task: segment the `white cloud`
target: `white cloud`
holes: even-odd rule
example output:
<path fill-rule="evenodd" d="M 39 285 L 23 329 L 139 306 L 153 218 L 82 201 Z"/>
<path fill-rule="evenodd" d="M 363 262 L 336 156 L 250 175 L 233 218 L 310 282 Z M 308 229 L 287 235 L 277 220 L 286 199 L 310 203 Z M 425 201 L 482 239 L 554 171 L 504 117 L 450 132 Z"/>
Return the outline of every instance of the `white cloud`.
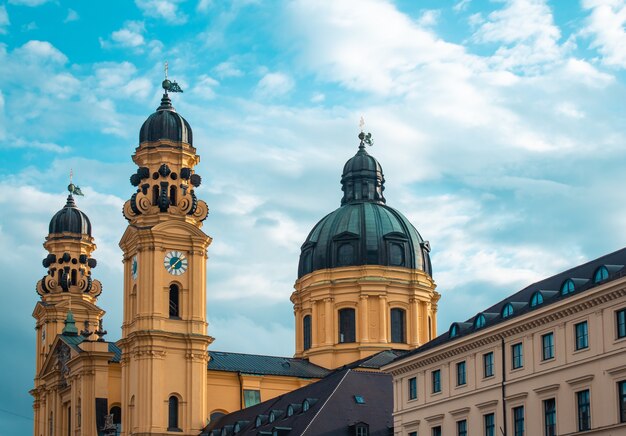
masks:
<path fill-rule="evenodd" d="M 320 103 L 324 102 L 325 98 L 325 96 L 323 93 L 317 92 L 311 96 L 311 97 L 310 101 L 313 103 Z"/>
<path fill-rule="evenodd" d="M 576 105 L 569 102 L 563 102 L 558 104 L 555 108 L 556 112 L 568 117 L 576 119 L 581 119 L 585 117 L 585 113 L 579 109 Z"/>
<path fill-rule="evenodd" d="M 196 10 L 200 12 L 205 12 L 210 9 L 213 5 L 213 0 L 199 0 L 197 5 Z"/>
<path fill-rule="evenodd" d="M 591 37 L 591 42 L 590 47 L 598 50 L 602 57 L 601 59 L 604 64 L 623 68 L 626 67 L 626 32 L 624 28 L 626 21 L 626 3 L 622 0 L 582 0 L 582 7 L 586 10 L 590 11 L 590 15 L 586 18 L 586 27 L 581 30 L 581 35 Z"/>
<path fill-rule="evenodd" d="M 489 14 L 486 20 L 472 36 L 475 41 L 483 43 L 498 43 L 502 44 L 496 51 L 492 59 L 505 68 L 530 67 L 559 60 L 562 55 L 562 50 L 558 43 L 561 36 L 560 30 L 554 23 L 552 12 L 544 0 L 507 0 L 504 7 Z"/>
<path fill-rule="evenodd" d="M 427 27 L 433 26 L 437 24 L 441 14 L 441 10 L 427 10 L 422 13 L 421 17 L 418 18 L 417 22 L 418 26 Z"/>
<path fill-rule="evenodd" d="M 200 75 L 196 81 L 197 84 L 194 86 L 193 91 L 194 95 L 197 95 L 207 100 L 211 100 L 215 98 L 215 88 L 219 86 L 219 82 L 216 80 L 206 75 Z"/>
<path fill-rule="evenodd" d="M 68 59 L 64 54 L 50 43 L 46 41 L 31 40 L 15 50 L 15 54 L 23 58 L 28 61 L 47 62 L 49 61 L 54 63 L 65 64 Z"/>
<path fill-rule="evenodd" d="M 255 92 L 258 97 L 265 98 L 281 97 L 289 93 L 294 88 L 294 81 L 290 76 L 284 73 L 275 72 L 265 74 L 258 83 Z"/>
<path fill-rule="evenodd" d="M 39 6 L 48 2 L 52 0 L 9 0 L 10 5 L 11 4 L 20 5 L 32 7 Z"/>
<path fill-rule="evenodd" d="M 471 2 L 471 0 L 460 0 L 453 6 L 453 10 L 456 12 L 461 12 L 467 10 Z"/>
<path fill-rule="evenodd" d="M 145 31 L 144 23 L 139 21 L 127 21 L 122 28 L 116 31 L 112 32 L 111 37 L 112 41 L 121 46 L 134 48 L 142 46 L 146 43 L 143 34 Z"/>
<path fill-rule="evenodd" d="M 0 5 L 0 34 L 6 34 L 7 32 L 7 27 L 10 25 L 10 21 L 7 10 L 5 5 Z"/>
<path fill-rule="evenodd" d="M 76 21 L 80 19 L 79 14 L 74 10 L 70 8 L 68 11 L 66 18 L 64 19 L 64 23 L 66 23 Z"/>
<path fill-rule="evenodd" d="M 219 64 L 213 68 L 213 72 L 219 77 L 222 78 L 235 77 L 239 77 L 243 76 L 243 72 L 235 66 L 237 65 L 230 61 L 226 61 Z"/>
<path fill-rule="evenodd" d="M 63 153 L 68 153 L 72 149 L 68 146 L 62 146 L 55 143 L 48 142 L 32 141 L 28 141 L 21 139 L 14 139 L 0 144 L 0 149 L 17 148 L 32 150 L 37 150 L 50 152 L 62 154 Z"/>
<path fill-rule="evenodd" d="M 177 7 L 181 0 L 135 0 L 135 5 L 147 16 L 162 19 L 168 23 L 177 25 L 186 23 L 188 17 Z"/>

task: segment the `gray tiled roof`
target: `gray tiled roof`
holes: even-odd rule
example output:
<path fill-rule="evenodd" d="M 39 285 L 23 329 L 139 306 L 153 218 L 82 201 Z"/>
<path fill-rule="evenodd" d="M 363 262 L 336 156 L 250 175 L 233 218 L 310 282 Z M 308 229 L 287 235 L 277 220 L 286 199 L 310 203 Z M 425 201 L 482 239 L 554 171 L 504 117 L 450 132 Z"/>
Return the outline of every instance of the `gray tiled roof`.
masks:
<path fill-rule="evenodd" d="M 229 352 L 209 351 L 210 359 L 208 365 L 209 370 L 237 372 L 248 374 L 290 376 L 304 378 L 322 378 L 331 372 L 326 369 L 311 363 L 307 360 L 294 358 L 270 356 Z"/>

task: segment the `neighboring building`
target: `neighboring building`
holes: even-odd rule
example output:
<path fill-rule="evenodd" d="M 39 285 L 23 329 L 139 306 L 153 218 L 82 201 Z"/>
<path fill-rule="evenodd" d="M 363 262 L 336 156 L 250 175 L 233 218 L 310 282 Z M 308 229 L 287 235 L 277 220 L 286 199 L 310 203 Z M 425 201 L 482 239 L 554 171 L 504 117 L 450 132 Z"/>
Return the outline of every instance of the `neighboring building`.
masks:
<path fill-rule="evenodd" d="M 364 150 L 369 137 L 361 133 L 358 153 L 345 164 L 342 180 L 344 194 L 341 207 L 319 221 L 303 246 L 293 300 L 296 323 L 296 356 L 288 358 L 208 351 L 213 339 L 207 332 L 206 258 L 211 240 L 201 229 L 209 207 L 194 194 L 202 179 L 194 170 L 200 159 L 194 147 L 191 126 L 174 109 L 167 91 L 173 83 L 166 80 L 161 105 L 143 124 L 133 158 L 138 170 L 129 179 L 136 190 L 122 208 L 129 225 L 120 241 L 124 264 L 122 339 L 114 343 L 104 341 L 103 312 L 95 303 L 103 288 L 91 275 L 97 261 L 90 256 L 95 249 L 89 218 L 75 206 L 76 187 L 70 183 L 67 205 L 52 218 L 44 247 L 49 253 L 43 262 L 49 273 L 36 285 L 41 299 L 36 305 L 37 355 L 34 395 L 34 436 L 114 434 L 131 435 L 198 435 L 208 422 L 227 414 L 291 392 L 322 379 L 321 386 L 341 386 L 332 371 L 358 359 L 358 366 L 371 370 L 426 342 L 436 330 L 437 293 L 431 274 L 428 245 L 404 216 L 384 203 L 384 177 L 379 163 Z M 378 402 L 366 392 L 370 406 L 359 405 L 354 416 L 371 428 L 389 427 L 390 415 L 382 422 L 379 413 L 362 414 Z M 346 381 L 369 377 L 375 385 L 390 378 L 384 374 L 364 375 L 345 371 Z M 358 436 L 365 427 L 355 422 Z"/>
<path fill-rule="evenodd" d="M 622 249 L 533 284 L 462 323 L 453 323 L 448 332 L 382 368 L 393 375 L 394 395 L 394 430 L 396 435 L 410 436 L 495 435 L 522 436 L 585 434 L 618 436 L 626 434 L 626 269 L 626 249 Z"/>

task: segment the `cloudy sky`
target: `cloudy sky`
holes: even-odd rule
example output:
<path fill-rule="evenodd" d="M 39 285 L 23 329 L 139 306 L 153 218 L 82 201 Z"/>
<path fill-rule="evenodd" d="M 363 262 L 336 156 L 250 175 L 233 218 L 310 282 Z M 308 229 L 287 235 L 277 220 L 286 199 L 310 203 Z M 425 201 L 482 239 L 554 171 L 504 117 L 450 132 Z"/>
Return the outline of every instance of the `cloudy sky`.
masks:
<path fill-rule="evenodd" d="M 452 321 L 465 319 L 529 283 L 624 246 L 626 239 L 626 126 L 625 120 L 626 6 L 624 0 L 549 1 L 545 0 L 295 0 L 291 1 L 145 0 L 109 2 L 11 0 L 0 3 L 0 244 L 5 261 L 0 262 L 1 292 L 0 427 L 9 434 L 28 434 L 31 424 L 31 396 L 35 343 L 31 313 L 36 301 L 35 282 L 44 275 L 42 246 L 50 217 L 64 205 L 70 168 L 86 196 L 77 202 L 92 220 L 99 264 L 94 274 L 105 286 L 99 305 L 108 312 L 104 321 L 111 341 L 120 338 L 122 290 L 122 256 L 117 244 L 126 226 L 120 209 L 133 190 L 127 179 L 136 170 L 130 159 L 143 120 L 158 106 L 164 61 L 185 92 L 174 96 L 174 106 L 193 126 L 203 184 L 198 192 L 212 210 L 203 230 L 214 238 L 208 266 L 208 316 L 216 350 L 288 355 L 293 354 L 293 316 L 289 296 L 296 278 L 299 247 L 316 221 L 339 206 L 342 164 L 357 151 L 358 119 L 363 115 L 376 143 L 370 150 L 385 168 L 387 203 L 403 212 L 431 244 L 434 275 L 440 292 L 439 331 L 445 331 Z"/>

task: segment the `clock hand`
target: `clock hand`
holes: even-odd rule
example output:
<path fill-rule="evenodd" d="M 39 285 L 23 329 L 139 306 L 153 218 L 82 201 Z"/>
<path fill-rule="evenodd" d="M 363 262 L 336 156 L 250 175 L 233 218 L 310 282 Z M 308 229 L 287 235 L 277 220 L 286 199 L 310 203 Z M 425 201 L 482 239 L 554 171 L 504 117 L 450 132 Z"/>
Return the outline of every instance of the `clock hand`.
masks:
<path fill-rule="evenodd" d="M 181 256 L 174 264 L 170 266 L 170 269 L 174 269 L 176 266 L 177 265 L 184 259 L 184 256 Z"/>

